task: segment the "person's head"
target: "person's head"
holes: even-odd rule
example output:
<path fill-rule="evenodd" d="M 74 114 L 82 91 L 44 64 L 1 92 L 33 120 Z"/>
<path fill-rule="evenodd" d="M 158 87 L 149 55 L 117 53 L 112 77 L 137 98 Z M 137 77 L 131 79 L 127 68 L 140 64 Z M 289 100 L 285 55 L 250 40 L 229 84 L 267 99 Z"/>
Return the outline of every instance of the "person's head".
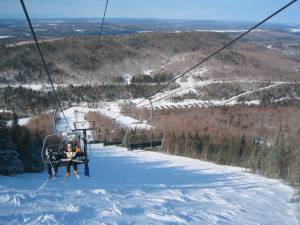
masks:
<path fill-rule="evenodd" d="M 72 145 L 69 143 L 67 146 L 68 150 L 71 150 L 72 149 Z"/>

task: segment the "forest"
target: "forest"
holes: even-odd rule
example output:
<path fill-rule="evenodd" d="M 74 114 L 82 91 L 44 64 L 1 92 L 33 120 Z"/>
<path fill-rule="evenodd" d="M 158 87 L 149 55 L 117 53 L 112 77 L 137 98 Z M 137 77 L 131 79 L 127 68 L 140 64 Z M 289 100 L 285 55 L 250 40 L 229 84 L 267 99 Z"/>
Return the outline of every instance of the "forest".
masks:
<path fill-rule="evenodd" d="M 18 125 L 18 118 L 16 113 L 9 115 L 5 115 L 1 113 L 0 116 L 0 175 L 11 175 L 19 173 L 32 172 L 40 172 L 44 170 L 44 165 L 41 158 L 41 150 L 44 138 L 48 134 L 52 132 L 52 116 L 49 114 L 44 114 L 39 117 L 31 119 L 26 126 L 22 126 Z M 9 127 L 7 124 L 7 119 L 11 119 L 11 124 Z"/>
<path fill-rule="evenodd" d="M 300 133 L 300 126 L 296 121 L 298 120 L 299 110 L 298 106 L 267 105 L 261 106 L 249 106 L 238 105 L 227 107 L 194 108 L 186 109 L 167 109 L 154 111 L 154 120 L 152 124 L 156 128 L 153 132 L 153 139 L 158 138 L 163 129 L 165 136 L 164 144 L 160 151 L 169 154 L 179 155 L 218 163 L 219 164 L 243 167 L 253 172 L 273 178 L 278 178 L 283 179 L 296 186 L 300 186 L 300 143 L 298 137 Z M 126 129 L 120 127 L 120 125 L 101 114 L 93 112 L 88 114 L 88 118 L 96 121 L 98 126 L 103 128 L 96 137 L 102 140 L 108 139 L 114 142 L 120 142 L 124 136 Z M 150 140 L 149 131 L 134 129 L 130 131 L 130 135 L 138 135 L 136 142 L 142 142 Z M 149 118 L 149 110 L 134 110 L 129 114 L 140 120 L 144 120 Z M 155 152 L 160 149 L 154 148 Z"/>

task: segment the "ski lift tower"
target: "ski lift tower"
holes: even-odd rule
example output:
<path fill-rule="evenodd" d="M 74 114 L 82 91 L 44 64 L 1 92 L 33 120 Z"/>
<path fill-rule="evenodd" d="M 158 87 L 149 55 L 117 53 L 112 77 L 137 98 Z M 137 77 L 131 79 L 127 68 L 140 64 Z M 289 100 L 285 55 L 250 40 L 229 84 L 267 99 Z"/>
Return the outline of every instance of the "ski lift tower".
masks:
<path fill-rule="evenodd" d="M 73 132 L 82 132 L 85 140 L 87 143 L 87 131 L 96 130 L 95 125 L 95 121 L 82 121 L 80 122 L 73 122 L 74 128 Z"/>

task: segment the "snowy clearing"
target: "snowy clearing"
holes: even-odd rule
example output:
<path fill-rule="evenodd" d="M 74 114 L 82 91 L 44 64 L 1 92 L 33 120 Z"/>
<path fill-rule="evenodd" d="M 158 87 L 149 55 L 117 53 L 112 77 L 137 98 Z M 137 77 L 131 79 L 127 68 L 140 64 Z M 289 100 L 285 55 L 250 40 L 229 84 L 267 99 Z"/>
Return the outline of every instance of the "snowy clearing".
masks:
<path fill-rule="evenodd" d="M 92 153 L 90 166 L 91 174 L 90 178 L 85 177 L 81 174 L 80 180 L 73 176 L 66 180 L 61 177 L 56 178 L 45 183 L 47 175 L 43 173 L 39 174 L 27 174 L 10 177 L 0 176 L 0 216 L 1 224 L 245 224 L 249 225 L 254 224 L 297 224 L 296 213 L 296 206 L 291 201 L 295 190 L 278 181 L 244 172 L 244 169 L 217 165 L 197 160 L 151 152 L 140 151 L 130 152 L 125 149 L 117 147 L 110 147 L 104 148 L 99 145 L 92 145 Z M 65 171 L 62 167 L 59 172 L 62 177 Z"/>
<path fill-rule="evenodd" d="M 289 31 L 293 33 L 300 33 L 300 29 L 298 29 L 294 28 L 296 29 L 290 29 Z"/>
<path fill-rule="evenodd" d="M 26 117 L 28 118 L 24 118 L 18 119 L 18 125 L 23 126 L 24 126 L 33 118 L 35 117 Z M 7 125 L 10 126 L 12 126 L 13 121 L 11 120 L 12 121 L 8 121 Z"/>
<path fill-rule="evenodd" d="M 15 36 L 0 36 L 0 39 L 6 39 L 14 37 Z"/>
<path fill-rule="evenodd" d="M 201 32 L 208 32 L 223 33 L 242 33 L 248 31 L 244 29 L 235 29 L 237 30 L 231 29 L 224 30 L 220 29 L 220 30 L 204 29 L 198 30 L 200 29 L 194 31 Z M 269 30 L 255 29 L 257 30 L 253 30 L 252 32 L 265 32 Z"/>
<path fill-rule="evenodd" d="M 116 101 L 118 102 L 103 102 L 100 107 L 96 108 L 80 107 L 73 107 L 66 110 L 65 109 L 65 114 L 70 125 L 73 130 L 73 122 L 77 121 L 81 121 L 84 120 L 84 114 L 88 112 L 98 112 L 109 118 L 110 118 L 121 126 L 126 127 L 133 129 L 151 129 L 151 125 L 150 125 L 146 123 L 148 121 L 140 121 L 133 118 L 129 116 L 126 116 L 122 115 L 121 110 L 120 104 L 125 103 L 121 101 Z M 67 125 L 63 119 L 63 117 L 60 112 L 60 116 L 61 120 L 59 125 L 58 125 L 57 129 L 61 131 L 65 129 Z"/>
<path fill-rule="evenodd" d="M 6 47 L 13 47 L 27 45 L 34 44 L 34 41 L 21 41 L 23 42 L 18 42 L 11 44 L 6 45 Z M 39 43 L 52 42 L 64 39 L 62 38 L 52 38 L 48 39 L 40 40 Z"/>

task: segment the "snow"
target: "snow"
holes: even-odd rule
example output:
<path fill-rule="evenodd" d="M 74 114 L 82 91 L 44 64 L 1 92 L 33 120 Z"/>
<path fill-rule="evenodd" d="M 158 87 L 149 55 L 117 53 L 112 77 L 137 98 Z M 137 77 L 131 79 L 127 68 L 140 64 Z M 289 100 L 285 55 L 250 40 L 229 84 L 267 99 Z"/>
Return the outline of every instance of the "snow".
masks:
<path fill-rule="evenodd" d="M 123 102 L 119 101 L 116 101 L 118 102 L 110 102 L 102 103 L 102 104 L 99 108 L 77 107 L 73 107 L 66 110 L 64 112 L 69 124 L 71 127 L 71 129 L 74 129 L 73 123 L 75 122 L 84 121 L 84 114 L 88 112 L 98 112 L 110 118 L 114 121 L 120 125 L 124 127 L 129 127 L 132 129 L 144 129 L 148 130 L 152 127 L 146 123 L 147 121 L 142 122 L 131 117 L 122 115 L 120 105 Z M 57 127 L 57 130 L 61 131 L 65 130 L 68 126 L 63 117 L 62 113 L 60 113 L 60 118 L 61 118 L 60 122 Z"/>
<path fill-rule="evenodd" d="M 38 91 L 42 90 L 44 88 L 42 84 L 39 84 L 33 83 L 31 84 L 12 84 L 14 85 L 0 84 L 1 89 L 2 88 L 4 88 L 10 86 L 8 87 L 16 88 L 20 87 L 33 90 Z M 50 89 L 50 86 L 49 87 Z"/>
<path fill-rule="evenodd" d="M 1 224 L 250 224 L 287 224 L 292 225 L 297 223 L 296 214 L 296 205 L 290 201 L 294 194 L 294 190 L 281 182 L 245 172 L 242 168 L 223 166 L 192 159 L 153 152 L 139 151 L 131 152 L 119 147 L 101 147 L 97 145 L 92 145 L 92 153 L 90 165 L 91 177 L 87 178 L 81 174 L 79 180 L 72 176 L 66 180 L 61 177 L 51 180 L 44 185 L 46 174 L 25 174 L 12 177 L 0 176 L 0 216 Z M 65 171 L 63 167 L 59 169 L 62 176 Z"/>
<path fill-rule="evenodd" d="M 154 31 L 138 31 L 138 33 L 152 33 Z"/>
<path fill-rule="evenodd" d="M 293 33 L 300 33 L 300 29 L 298 29 L 294 28 L 296 29 L 290 29 L 289 31 Z"/>
<path fill-rule="evenodd" d="M 221 81 L 213 81 L 211 80 L 199 81 L 194 78 L 194 76 L 199 77 L 203 77 L 204 75 L 208 70 L 205 68 L 202 68 L 195 70 L 186 75 L 184 80 L 180 79 L 175 82 L 181 87 L 172 90 L 160 92 L 155 95 L 150 99 L 152 99 L 153 107 L 158 108 L 162 106 L 183 106 L 192 103 L 188 101 L 196 102 L 194 101 L 196 100 L 191 100 L 183 101 L 179 103 L 175 103 L 163 101 L 161 101 L 161 99 L 168 98 L 170 98 L 174 96 L 180 96 L 186 94 L 190 92 L 197 92 L 196 89 L 198 87 L 202 87 L 215 82 L 223 82 Z M 141 107 L 145 107 L 149 108 L 150 107 L 150 103 L 148 101 L 143 104 L 139 106 Z M 197 103 L 202 104 L 206 104 L 206 101 L 201 101 L 197 100 Z M 141 101 L 141 99 L 134 99 L 136 100 L 132 101 L 136 103 Z"/>
<path fill-rule="evenodd" d="M 210 99 L 212 100 L 186 99 L 175 103 L 170 100 L 170 97 L 181 96 L 190 92 L 197 93 L 197 89 L 212 84 L 235 83 L 257 83 L 257 80 L 209 80 L 196 80 L 195 77 L 202 77 L 209 70 L 202 68 L 189 73 L 184 80 L 179 79 L 175 82 L 181 86 L 175 89 L 158 93 L 152 97 L 152 101 L 154 109 L 162 109 L 183 108 L 200 107 L 228 105 L 234 105 L 239 104 L 238 100 L 242 97 L 266 90 L 275 88 L 275 87 L 286 84 L 293 84 L 293 82 L 281 82 L 259 81 L 267 86 L 260 88 L 255 90 L 242 93 L 232 97 L 228 99 L 218 100 Z M 260 105 L 260 100 L 246 101 L 245 104 L 252 105 Z M 144 101 L 144 103 L 137 106 L 140 107 L 150 108 L 151 106 L 148 101 Z M 132 102 L 138 103 L 142 100 L 140 99 L 136 99 Z"/>
<path fill-rule="evenodd" d="M 200 30 L 196 30 L 194 31 L 201 32 L 208 32 L 223 33 L 242 33 L 248 31 L 244 29 L 235 29 L 237 30 L 232 29 L 222 30 L 224 29 L 217 30 L 205 29 L 207 30 L 202 29 Z M 267 30 L 257 29 L 253 31 L 251 32 L 264 32 Z"/>
<path fill-rule="evenodd" d="M 15 84 L 8 84 L 10 85 L 4 84 L 0 84 L 0 88 L 10 87 L 15 88 L 19 88 L 19 87 L 28 89 L 38 91 L 42 91 L 46 92 L 47 91 L 52 90 L 52 86 L 49 84 L 34 83 L 24 84 L 17 83 Z M 68 87 L 70 84 L 54 84 L 55 89 L 56 88 L 60 87 L 65 88 L 63 87 Z M 82 84 L 72 84 L 74 86 L 79 86 Z"/>
<path fill-rule="evenodd" d="M 29 117 L 25 118 L 22 118 L 18 119 L 18 124 L 21 126 L 25 126 L 32 118 L 33 117 Z M 12 125 L 12 120 L 10 121 L 8 121 L 7 125 L 10 126 Z"/>
<path fill-rule="evenodd" d="M 155 152 L 139 151 L 128 151 L 124 148 L 118 147 L 103 147 L 99 145 L 91 145 L 90 164 L 91 177 L 84 177 L 80 168 L 80 180 L 73 176 L 67 179 L 62 179 L 66 169 L 60 168 L 59 172 L 60 176 L 48 181 L 46 173 L 24 174 L 9 177 L 0 175 L 0 220 L 2 225 L 15 224 L 137 224 L 273 224 L 289 225 L 298 224 L 297 217 L 297 204 L 291 201 L 295 193 L 294 189 L 286 185 L 279 180 L 270 179 L 246 172 L 245 169 L 219 165 L 198 160 Z M 66 116 L 69 121 L 84 120 L 84 115 L 89 109 L 81 107 L 74 107 L 65 111 Z M 62 130 L 65 124 L 60 120 L 59 126 Z"/>
<path fill-rule="evenodd" d="M 144 122 L 142 122 L 129 116 L 126 116 L 122 115 L 120 105 L 121 104 L 125 102 L 119 101 L 115 102 L 108 102 L 103 104 L 99 109 L 94 110 L 92 111 L 97 111 L 106 116 L 112 119 L 114 119 L 115 122 L 119 123 L 119 125 L 133 129 L 151 129 L 151 126 Z"/>
<path fill-rule="evenodd" d="M 273 82 L 276 83 L 269 86 L 257 89 L 257 90 L 247 92 L 240 94 L 222 102 L 222 105 L 234 104 L 235 101 L 244 96 L 245 96 L 255 93 L 270 89 L 271 89 L 286 83 L 287 82 Z"/>
<path fill-rule="evenodd" d="M 147 69 L 143 71 L 143 74 L 150 76 L 153 71 L 154 70 L 148 69 Z"/>
<path fill-rule="evenodd" d="M 0 39 L 6 39 L 14 37 L 15 36 L 0 36 Z"/>
<path fill-rule="evenodd" d="M 23 42 L 18 42 L 11 44 L 6 45 L 6 47 L 13 47 L 27 45 L 32 44 L 35 42 L 33 41 L 21 41 Z M 39 40 L 39 43 L 52 42 L 64 39 L 62 38 L 49 38 L 51 39 Z"/>
<path fill-rule="evenodd" d="M 131 83 L 132 77 L 133 76 L 129 74 L 125 74 L 124 73 L 123 78 L 125 82 L 125 84 L 130 85 Z"/>
<path fill-rule="evenodd" d="M 81 33 L 87 31 L 84 29 L 75 29 L 76 32 L 80 32 Z"/>

